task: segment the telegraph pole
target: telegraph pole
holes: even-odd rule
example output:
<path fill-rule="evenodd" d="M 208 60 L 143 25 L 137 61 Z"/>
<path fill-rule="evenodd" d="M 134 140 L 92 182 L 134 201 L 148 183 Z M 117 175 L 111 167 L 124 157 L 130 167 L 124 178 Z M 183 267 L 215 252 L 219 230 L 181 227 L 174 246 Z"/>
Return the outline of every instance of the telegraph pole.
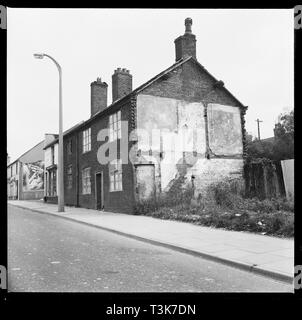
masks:
<path fill-rule="evenodd" d="M 257 123 L 258 129 L 258 140 L 260 140 L 260 127 L 259 123 L 262 122 L 264 122 L 258 119 L 254 121 L 258 122 Z"/>

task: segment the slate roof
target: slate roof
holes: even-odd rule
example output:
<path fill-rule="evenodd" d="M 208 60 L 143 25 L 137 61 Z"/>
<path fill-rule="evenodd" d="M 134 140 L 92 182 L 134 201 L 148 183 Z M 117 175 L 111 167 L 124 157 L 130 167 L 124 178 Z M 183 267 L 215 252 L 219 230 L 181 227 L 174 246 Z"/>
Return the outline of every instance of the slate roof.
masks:
<path fill-rule="evenodd" d="M 69 133 L 74 130 L 79 126 L 85 122 L 83 121 L 80 122 L 69 129 L 63 132 L 63 136 L 67 135 Z M 60 135 L 56 134 L 55 135 L 56 138 L 49 143 L 43 148 L 44 150 L 50 147 L 55 144 L 59 141 L 59 136 Z"/>

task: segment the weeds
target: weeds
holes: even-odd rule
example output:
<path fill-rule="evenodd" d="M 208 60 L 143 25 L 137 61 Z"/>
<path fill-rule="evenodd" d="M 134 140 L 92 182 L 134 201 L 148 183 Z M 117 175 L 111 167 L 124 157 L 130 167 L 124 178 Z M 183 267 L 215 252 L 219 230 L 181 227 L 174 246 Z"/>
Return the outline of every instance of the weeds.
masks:
<path fill-rule="evenodd" d="M 158 197 L 138 203 L 135 208 L 135 213 L 165 219 L 177 220 L 207 226 L 239 231 L 246 231 L 278 236 L 290 237 L 294 237 L 294 202 L 285 198 L 279 198 L 260 200 L 257 198 L 245 198 L 239 188 L 233 187 L 237 185 L 226 181 L 218 184 L 211 185 L 203 196 L 199 195 L 196 201 L 192 187 L 182 188 L 176 183 L 174 189 L 167 193 Z"/>

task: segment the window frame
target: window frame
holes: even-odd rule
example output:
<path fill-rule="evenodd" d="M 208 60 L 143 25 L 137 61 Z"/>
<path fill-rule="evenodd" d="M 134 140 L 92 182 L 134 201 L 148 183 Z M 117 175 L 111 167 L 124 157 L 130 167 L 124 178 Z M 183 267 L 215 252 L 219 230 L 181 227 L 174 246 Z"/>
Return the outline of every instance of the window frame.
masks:
<path fill-rule="evenodd" d="M 118 139 L 121 139 L 121 110 L 118 111 L 114 113 L 109 116 L 109 142 L 112 142 Z"/>
<path fill-rule="evenodd" d="M 82 152 L 83 154 L 88 152 L 91 151 L 91 127 L 88 128 L 82 131 Z"/>
<path fill-rule="evenodd" d="M 72 166 L 71 164 L 67 166 L 67 189 L 72 189 L 73 181 L 72 182 L 73 178 Z"/>
<path fill-rule="evenodd" d="M 72 155 L 72 139 L 70 139 L 67 141 L 66 150 L 67 148 L 66 152 L 67 150 L 67 155 Z"/>
<path fill-rule="evenodd" d="M 84 195 L 91 194 L 91 168 L 89 167 L 87 167 L 82 169 L 82 194 Z M 86 173 L 90 172 L 89 173 L 89 174 Z"/>
<path fill-rule="evenodd" d="M 122 163 L 122 159 L 115 159 L 109 162 L 109 192 L 118 192 L 123 191 L 123 176 Z"/>

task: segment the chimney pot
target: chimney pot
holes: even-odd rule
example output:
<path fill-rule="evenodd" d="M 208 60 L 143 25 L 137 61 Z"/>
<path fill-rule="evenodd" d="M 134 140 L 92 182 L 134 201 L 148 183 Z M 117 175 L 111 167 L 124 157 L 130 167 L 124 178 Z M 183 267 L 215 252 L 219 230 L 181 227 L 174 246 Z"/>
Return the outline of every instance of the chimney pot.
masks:
<path fill-rule="evenodd" d="M 184 35 L 180 36 L 174 41 L 175 43 L 176 61 L 177 61 L 182 58 L 187 58 L 185 57 L 191 56 L 195 58 L 196 60 L 196 38 L 194 34 L 192 34 L 191 25 L 192 27 L 192 19 L 190 18 L 186 18 L 185 21 L 185 31 Z"/>
<path fill-rule="evenodd" d="M 186 18 L 185 20 L 185 24 L 186 30 L 185 28 L 185 33 L 189 33 L 191 34 L 192 32 L 191 28 L 192 24 L 192 19 L 190 18 Z"/>

